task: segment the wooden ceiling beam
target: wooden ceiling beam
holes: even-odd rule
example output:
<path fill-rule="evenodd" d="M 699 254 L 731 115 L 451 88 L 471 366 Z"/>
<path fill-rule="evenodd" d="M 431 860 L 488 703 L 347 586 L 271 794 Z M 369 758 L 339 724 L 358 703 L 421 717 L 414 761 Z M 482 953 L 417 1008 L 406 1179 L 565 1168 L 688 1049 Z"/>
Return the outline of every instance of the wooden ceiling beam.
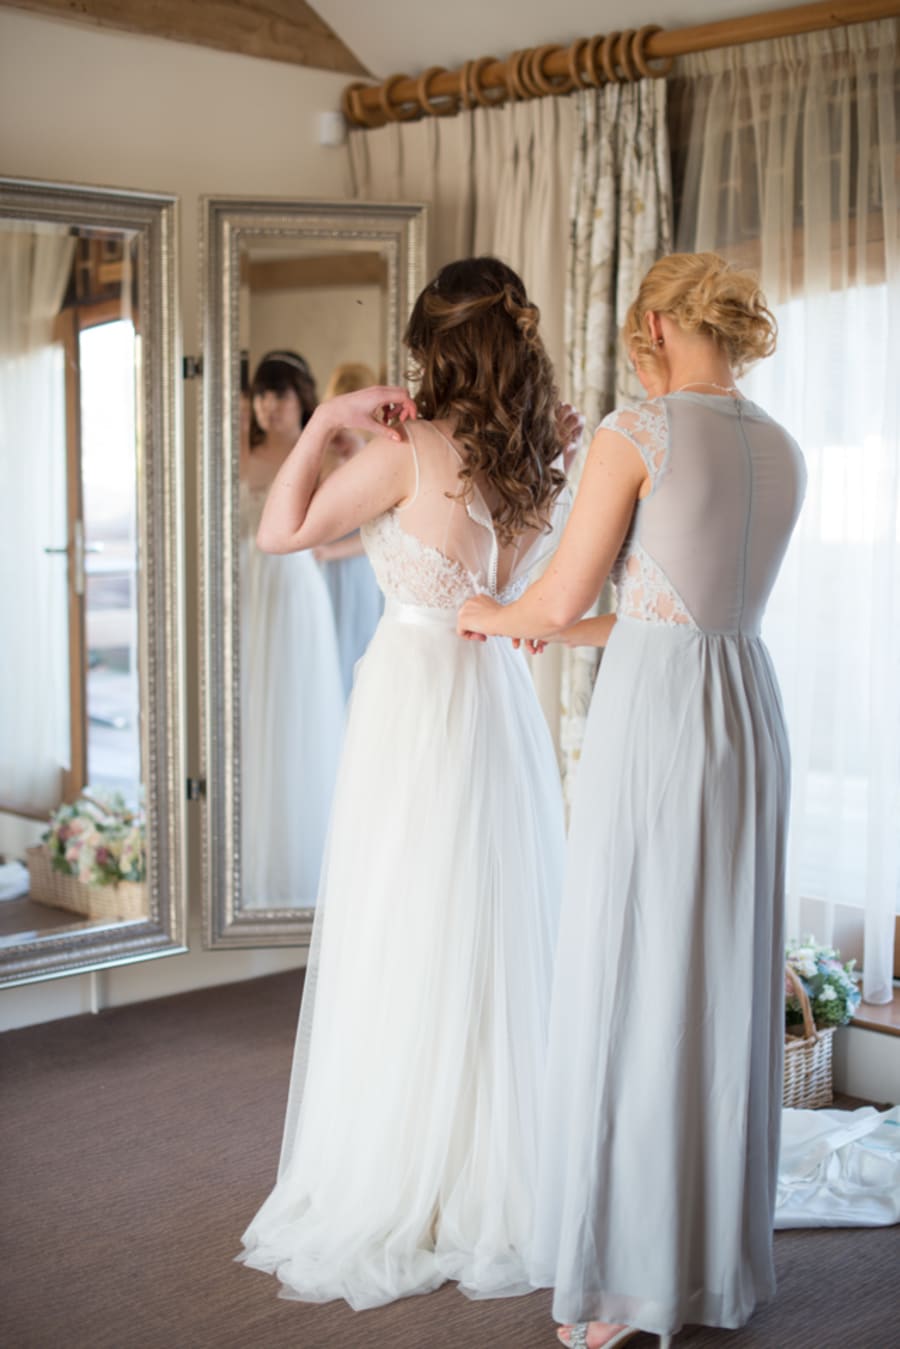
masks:
<path fill-rule="evenodd" d="M 305 0 L 161 0 L 0 0 L 7 7 L 87 24 L 199 45 L 251 56 L 348 74 L 367 74 L 364 65 Z"/>

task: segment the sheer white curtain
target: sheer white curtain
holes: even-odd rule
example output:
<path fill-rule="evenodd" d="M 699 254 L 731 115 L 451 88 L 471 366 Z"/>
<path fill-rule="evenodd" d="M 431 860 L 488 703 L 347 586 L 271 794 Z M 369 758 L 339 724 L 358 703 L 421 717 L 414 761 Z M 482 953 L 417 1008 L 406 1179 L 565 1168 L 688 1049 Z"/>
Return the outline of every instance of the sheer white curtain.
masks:
<path fill-rule="evenodd" d="M 673 89 L 673 130 L 680 201 L 678 247 L 715 250 L 756 266 L 780 326 L 779 351 L 743 381 L 744 388 L 792 431 L 805 451 L 810 474 L 807 501 L 768 615 L 766 631 L 783 687 L 793 750 L 793 794 L 788 886 L 789 926 L 797 934 L 804 900 L 822 900 L 826 932 L 837 904 L 864 910 L 864 998 L 873 1003 L 891 998 L 895 919 L 900 899 L 900 329 L 900 219 L 898 215 L 898 22 L 892 20 L 687 58 Z"/>
<path fill-rule="evenodd" d="M 522 275 L 531 296 L 541 310 L 545 344 L 560 374 L 564 368 L 564 301 L 568 256 L 570 177 L 577 130 L 577 110 L 574 98 L 547 98 L 506 104 L 499 109 L 475 109 L 456 116 L 393 124 L 375 130 L 350 132 L 349 143 L 352 192 L 365 199 L 425 201 L 429 208 L 428 269 L 433 273 L 449 261 L 474 254 L 491 254 L 500 257 Z"/>
<path fill-rule="evenodd" d="M 44 546 L 63 546 L 66 541 L 66 458 L 64 358 L 62 348 L 52 344 L 53 323 L 61 307 L 75 244 L 64 226 L 0 223 L 0 578 L 0 630 L 3 654 L 0 660 L 0 804 L 31 810 L 48 810 L 60 801 L 62 772 L 69 758 L 67 577 L 65 557 L 45 555 Z"/>

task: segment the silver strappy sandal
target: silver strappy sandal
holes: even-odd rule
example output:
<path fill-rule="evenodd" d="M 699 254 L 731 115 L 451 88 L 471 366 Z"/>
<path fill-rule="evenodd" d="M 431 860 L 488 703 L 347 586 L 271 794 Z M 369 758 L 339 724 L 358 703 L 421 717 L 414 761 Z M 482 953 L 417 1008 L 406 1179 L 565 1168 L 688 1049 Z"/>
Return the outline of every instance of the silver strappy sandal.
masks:
<path fill-rule="evenodd" d="M 587 1336 L 590 1323 L 579 1323 L 572 1326 L 571 1333 L 568 1343 L 569 1349 L 587 1349 Z M 641 1333 L 639 1328 L 626 1326 L 603 1345 L 603 1349 L 611 1349 L 624 1344 Z M 671 1349 L 672 1343 L 672 1335 L 659 1336 L 659 1349 Z M 560 1331 L 557 1336 L 561 1338 Z"/>

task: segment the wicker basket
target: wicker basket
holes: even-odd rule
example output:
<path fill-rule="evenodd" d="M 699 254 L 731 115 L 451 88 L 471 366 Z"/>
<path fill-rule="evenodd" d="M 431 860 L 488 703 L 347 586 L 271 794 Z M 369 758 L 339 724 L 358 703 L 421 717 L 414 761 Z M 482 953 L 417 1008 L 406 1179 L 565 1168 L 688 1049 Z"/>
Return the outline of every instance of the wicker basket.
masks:
<path fill-rule="evenodd" d="M 833 1100 L 832 1071 L 832 1045 L 835 1027 L 819 1028 L 815 1026 L 809 999 L 801 980 L 789 963 L 785 970 L 800 1004 L 803 1020 L 802 1034 L 787 1033 L 785 1042 L 783 1105 L 790 1108 L 811 1109 L 831 1105 Z"/>
<path fill-rule="evenodd" d="M 49 851 L 44 844 L 26 849 L 30 882 L 30 898 L 90 918 L 104 920 L 132 920 L 146 918 L 148 914 L 148 899 L 146 886 L 144 882 L 123 881 L 108 885 L 92 885 L 83 883 L 73 876 L 59 872 L 53 868 Z"/>

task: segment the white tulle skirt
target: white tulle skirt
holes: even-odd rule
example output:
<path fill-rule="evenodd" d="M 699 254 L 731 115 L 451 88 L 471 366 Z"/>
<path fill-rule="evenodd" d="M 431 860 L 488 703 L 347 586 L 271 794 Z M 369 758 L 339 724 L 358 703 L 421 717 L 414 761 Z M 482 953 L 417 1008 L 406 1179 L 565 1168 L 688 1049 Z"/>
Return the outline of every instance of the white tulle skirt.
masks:
<path fill-rule="evenodd" d="M 278 556 L 261 553 L 249 537 L 241 544 L 241 856 L 242 902 L 245 907 L 310 907 L 315 904 L 343 729 L 344 702 L 334 622 L 326 586 L 317 563 L 309 552 Z"/>
<path fill-rule="evenodd" d="M 299 1030 L 278 1184 L 244 1235 L 244 1263 L 278 1275 L 285 1296 L 315 1301 L 343 1298 L 354 1308 L 370 1307 L 456 1279 L 470 1297 L 498 1296 L 530 1291 L 524 1262 L 531 1231 L 537 1159 L 537 1132 L 564 840 L 561 799 L 552 744 L 523 657 L 506 642 L 465 643 L 454 634 L 454 614 L 390 603 L 358 671 L 352 696 Z"/>

